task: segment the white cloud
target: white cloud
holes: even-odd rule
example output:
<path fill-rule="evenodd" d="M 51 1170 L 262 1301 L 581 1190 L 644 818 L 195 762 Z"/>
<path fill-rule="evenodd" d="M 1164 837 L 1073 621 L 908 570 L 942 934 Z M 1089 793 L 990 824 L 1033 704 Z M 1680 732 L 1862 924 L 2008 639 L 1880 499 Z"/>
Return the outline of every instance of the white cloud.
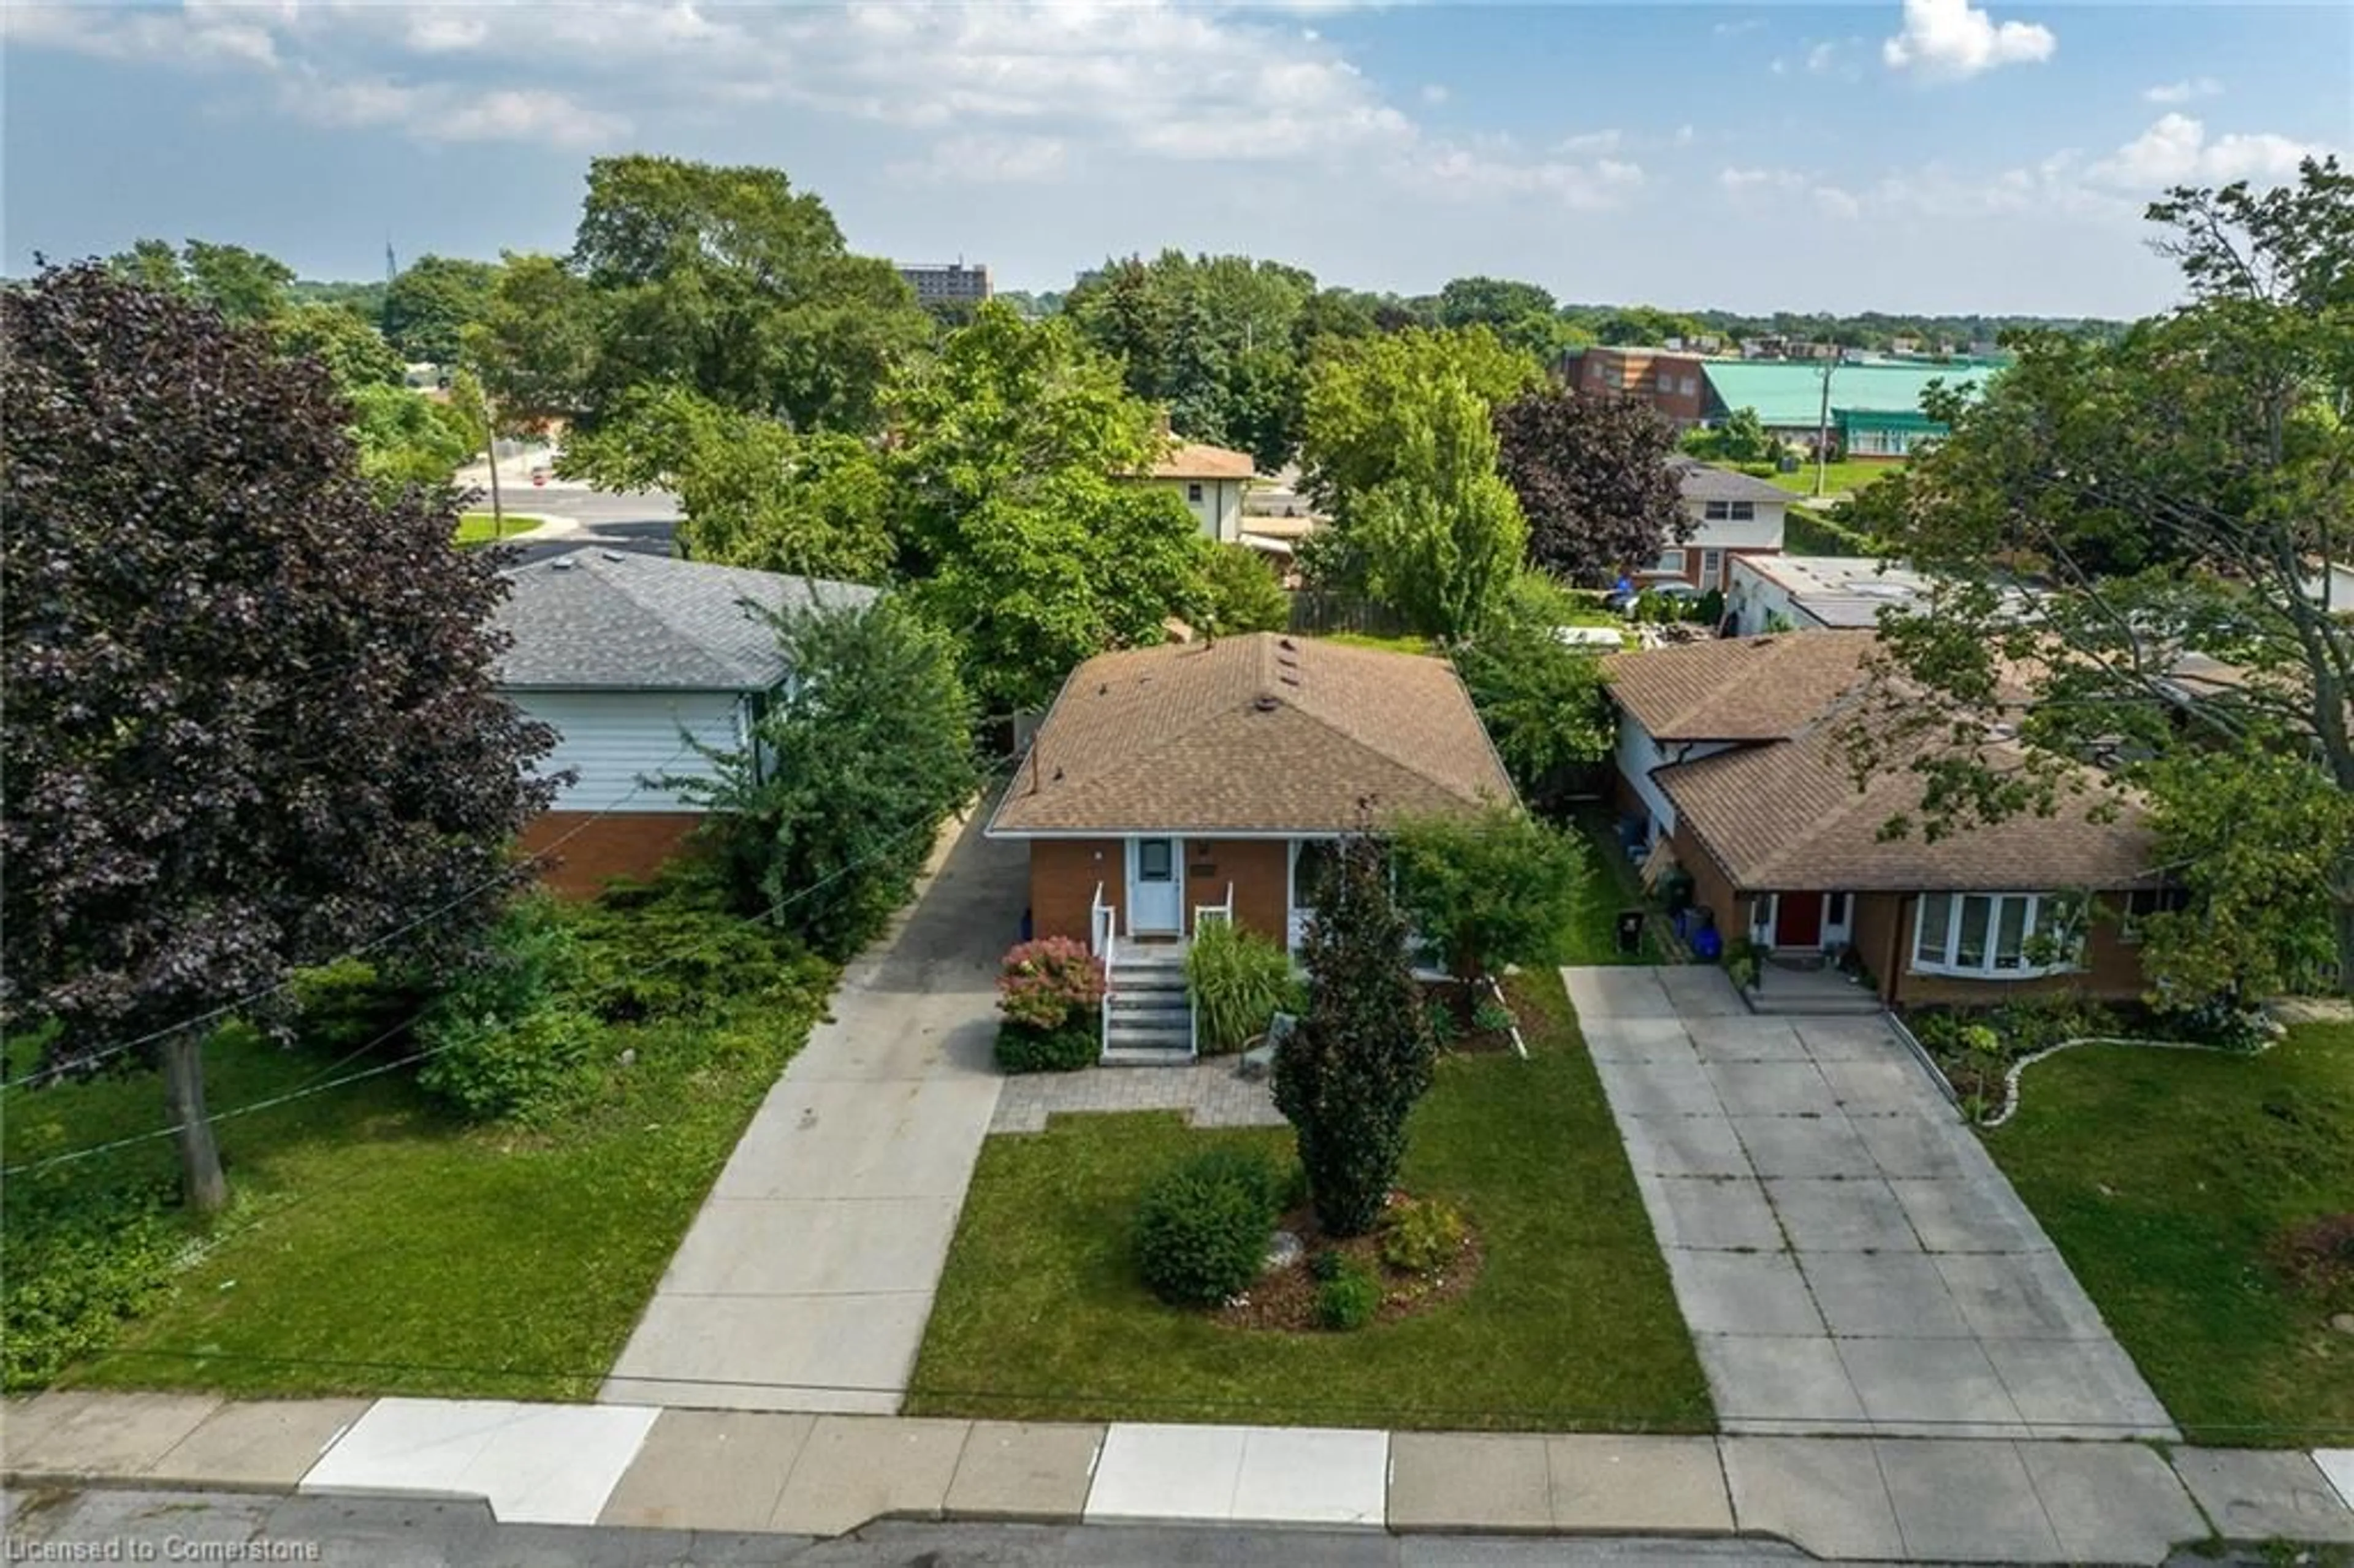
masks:
<path fill-rule="evenodd" d="M 892 177 L 919 183 L 948 184 L 1028 184 L 1052 182 L 1067 175 L 1074 165 L 1069 146 L 1060 139 L 1044 136 L 971 133 L 947 139 L 935 144 L 922 162 L 894 164 L 885 170 Z"/>
<path fill-rule="evenodd" d="M 1960 80 L 2005 65 L 2041 62 L 2050 58 L 2057 47 L 2055 34 L 2041 24 L 2016 21 L 1994 22 L 1985 9 L 1969 5 L 1968 0 L 1904 0 L 1903 29 L 1882 43 L 1882 58 L 1890 69 L 1913 72 L 1925 80 Z"/>
<path fill-rule="evenodd" d="M 1749 168 L 1727 167 L 1719 172 L 1717 178 L 1719 185 L 1729 194 L 1739 196 L 1763 193 L 1789 192 L 1805 189 L 1808 178 L 1798 172 L 1786 169 L 1761 167 Z"/>
<path fill-rule="evenodd" d="M 2147 102 L 2162 105 L 2177 105 L 2221 94 L 2223 85 L 2214 78 L 2202 76 L 2155 86 L 2145 90 L 2141 96 Z"/>
<path fill-rule="evenodd" d="M 2303 157 L 2318 154 L 2321 149 L 2274 133 L 2230 133 L 2210 140 L 2201 121 L 2171 111 L 2091 170 L 2095 180 L 2122 189 L 2148 191 L 2179 184 L 2225 183 L 2245 179 L 2263 183 L 2292 175 Z"/>
<path fill-rule="evenodd" d="M 1626 139 L 1624 132 L 1615 127 L 1594 132 L 1576 133 L 1564 139 L 1559 144 L 1559 150 L 1565 153 L 1612 153 L 1619 150 Z"/>
<path fill-rule="evenodd" d="M 1839 46 L 1835 41 L 1826 41 L 1811 46 L 1806 58 L 1806 68 L 1810 73 L 1824 74 L 1832 69 L 1837 63 Z"/>
<path fill-rule="evenodd" d="M 628 123 L 620 118 L 586 108 L 563 93 L 539 90 L 493 91 L 457 101 L 430 116 L 413 119 L 408 129 L 423 140 L 454 142 L 503 141 L 535 142 L 562 146 L 587 145 L 605 142 L 625 131 Z"/>
<path fill-rule="evenodd" d="M 489 26 L 482 17 L 441 10 L 428 10 L 416 13 L 409 21 L 407 35 L 409 47 L 425 53 L 457 52 L 470 50 L 481 45 L 489 36 Z"/>
<path fill-rule="evenodd" d="M 1697 133 L 1694 126 L 1689 122 L 1678 126 L 1670 138 L 1671 144 L 1678 147 L 1689 146 L 1695 141 Z"/>
<path fill-rule="evenodd" d="M 1712 37 L 1722 39 L 1741 37 L 1757 31 L 1765 26 L 1763 18 L 1751 17 L 1739 20 L 1718 22 L 1711 29 Z"/>
<path fill-rule="evenodd" d="M 1423 86 L 1420 90 L 1420 96 L 1423 102 L 1435 106 L 1446 103 L 1449 96 L 1448 89 L 1442 84 L 1431 83 Z"/>
<path fill-rule="evenodd" d="M 1855 196 L 1837 186 L 1820 185 L 1810 193 L 1818 210 L 1827 217 L 1843 220 L 1858 217 L 1861 212 L 1861 204 Z"/>

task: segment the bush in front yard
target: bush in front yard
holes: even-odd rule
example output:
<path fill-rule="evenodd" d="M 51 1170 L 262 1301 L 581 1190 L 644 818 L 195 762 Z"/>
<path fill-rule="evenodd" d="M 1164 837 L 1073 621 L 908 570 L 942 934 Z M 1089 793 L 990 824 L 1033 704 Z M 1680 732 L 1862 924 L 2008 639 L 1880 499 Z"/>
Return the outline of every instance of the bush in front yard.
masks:
<path fill-rule="evenodd" d="M 595 1015 L 570 1000 L 580 985 L 583 959 L 569 917 L 551 898 L 535 895 L 518 901 L 494 928 L 487 954 L 452 980 L 417 1023 L 416 1039 L 429 1054 L 419 1074 L 419 1085 L 471 1117 L 483 1119 L 526 1118 L 555 1107 L 586 1086 L 590 1049 L 600 1025 Z"/>
<path fill-rule="evenodd" d="M 1007 1022 L 1044 1032 L 1057 1031 L 1102 1006 L 1108 988 L 1103 963 L 1082 943 L 1069 938 L 1049 938 L 1019 944 L 1005 954 L 999 980 L 1000 1006 Z"/>
<path fill-rule="evenodd" d="M 44 1386 L 69 1364 L 109 1345 L 122 1322 L 137 1316 L 170 1289 L 174 1262 L 185 1238 L 170 1218 L 175 1192 L 171 1182 L 94 1187 L 71 1167 L 60 1171 L 11 1181 L 0 1238 L 0 1273 L 7 1282 L 0 1302 L 0 1386 L 11 1393 Z"/>
<path fill-rule="evenodd" d="M 1180 1305 L 1215 1305 L 1246 1289 L 1262 1269 L 1278 1213 L 1281 1179 L 1267 1161 L 1238 1150 L 1218 1150 L 1194 1158 L 1163 1173 L 1148 1187 L 1138 1209 L 1136 1244 L 1139 1265 L 1147 1285 L 1164 1300 Z"/>
<path fill-rule="evenodd" d="M 1455 979 L 1468 985 L 1509 965 L 1538 965 L 1556 961 L 1563 933 L 1574 923 L 1589 863 L 1576 840 L 1511 806 L 1497 803 L 1475 814 L 1432 815 L 1398 820 L 1393 829 L 1399 899 L 1408 911 L 1417 932 L 1439 949 Z"/>
<path fill-rule="evenodd" d="M 1198 927 L 1186 959 L 1187 979 L 1199 1025 L 1201 1051 L 1205 1054 L 1221 1054 L 1241 1050 L 1251 1037 L 1265 1032 L 1277 1011 L 1299 1012 L 1303 1004 L 1302 989 L 1293 975 L 1289 955 L 1278 944 L 1229 920 L 1207 921 Z"/>
<path fill-rule="evenodd" d="M 995 1044 L 995 1058 L 1002 1070 L 1009 1074 L 1076 1071 L 1093 1065 L 1099 1055 L 1100 1039 L 1096 1014 L 1076 1015 L 1058 1029 L 1041 1029 L 1030 1024 L 1008 1021 L 1002 1024 Z"/>
<path fill-rule="evenodd" d="M 1345 1262 L 1336 1273 L 1320 1285 L 1317 1295 L 1318 1318 L 1328 1330 L 1352 1331 L 1372 1323 L 1383 1300 L 1380 1283 L 1362 1266 Z"/>
<path fill-rule="evenodd" d="M 1437 1272 L 1460 1254 L 1469 1233 L 1464 1219 L 1452 1206 L 1435 1199 L 1404 1201 L 1391 1205 L 1384 1213 L 1381 1224 L 1380 1255 L 1386 1266 L 1408 1273 L 1427 1274 Z"/>

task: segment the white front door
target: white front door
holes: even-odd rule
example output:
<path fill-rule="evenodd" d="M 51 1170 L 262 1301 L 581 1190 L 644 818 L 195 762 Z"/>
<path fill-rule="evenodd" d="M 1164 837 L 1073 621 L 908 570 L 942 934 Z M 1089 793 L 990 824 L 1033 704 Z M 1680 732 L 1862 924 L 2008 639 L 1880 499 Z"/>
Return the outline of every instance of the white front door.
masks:
<path fill-rule="evenodd" d="M 1131 934 L 1175 934 L 1182 930 L 1182 894 L 1178 842 L 1171 838 L 1136 838 L 1129 840 L 1128 890 L 1128 928 Z"/>

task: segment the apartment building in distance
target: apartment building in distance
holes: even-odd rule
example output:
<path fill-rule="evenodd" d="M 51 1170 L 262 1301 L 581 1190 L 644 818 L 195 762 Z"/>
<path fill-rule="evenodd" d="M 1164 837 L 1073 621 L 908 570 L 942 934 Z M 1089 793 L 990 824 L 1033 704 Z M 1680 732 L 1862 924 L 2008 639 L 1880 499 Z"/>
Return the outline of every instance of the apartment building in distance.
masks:
<path fill-rule="evenodd" d="M 961 260 L 949 263 L 897 263 L 896 269 L 915 291 L 920 304 L 961 303 L 979 304 L 991 297 L 992 290 L 988 267 L 984 264 L 966 265 Z"/>

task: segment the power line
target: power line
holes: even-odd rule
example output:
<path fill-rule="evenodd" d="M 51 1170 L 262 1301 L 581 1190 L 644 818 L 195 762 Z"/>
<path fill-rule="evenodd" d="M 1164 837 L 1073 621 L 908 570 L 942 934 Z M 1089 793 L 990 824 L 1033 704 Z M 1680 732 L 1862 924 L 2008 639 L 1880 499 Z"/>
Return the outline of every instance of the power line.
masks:
<path fill-rule="evenodd" d="M 533 853 L 509 863 L 498 873 L 422 915 L 352 949 L 300 968 L 317 969 L 363 957 L 436 920 L 501 885 L 521 881 L 578 835 L 612 813 L 655 780 L 642 774 L 632 788 Z M 298 980 L 291 974 L 272 984 L 181 1022 L 77 1057 L 62 1075 L 49 1069 L 38 1069 L 0 1084 L 0 1091 L 14 1090 L 57 1076 L 79 1073 L 157 1040 L 231 1016 L 255 1002 L 292 988 Z M 690 737 L 658 767 L 664 769 L 684 758 L 695 745 Z"/>
<path fill-rule="evenodd" d="M 444 1045 L 416 1052 L 395 1062 L 292 1091 L 252 1104 L 207 1115 L 201 1121 L 212 1124 L 285 1105 L 429 1059 L 452 1047 Z M 882 859 L 885 853 L 928 827 L 918 824 L 885 839 L 873 853 L 849 863 L 784 895 L 756 915 L 738 917 L 745 922 L 767 921 L 794 904 L 845 876 Z M 183 1122 L 0 1170 L 0 1176 L 16 1177 L 89 1159 L 128 1147 L 178 1134 L 193 1124 Z M 724 931 L 663 957 L 634 971 L 612 977 L 582 995 L 595 998 L 639 980 L 723 941 L 729 933 Z M 430 1003 L 344 1059 L 349 1060 L 411 1028 L 431 1010 Z M 941 824 L 931 823 L 928 830 L 937 834 Z M 984 784 L 995 780 L 985 774 Z"/>

